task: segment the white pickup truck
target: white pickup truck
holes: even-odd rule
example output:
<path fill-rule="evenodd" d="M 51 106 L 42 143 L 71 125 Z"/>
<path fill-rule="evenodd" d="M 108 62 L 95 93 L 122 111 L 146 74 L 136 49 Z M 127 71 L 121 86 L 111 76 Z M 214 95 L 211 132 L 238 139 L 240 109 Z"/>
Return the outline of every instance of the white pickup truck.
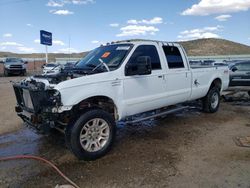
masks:
<path fill-rule="evenodd" d="M 16 112 L 29 126 L 41 131 L 45 131 L 54 128 L 58 129 L 65 133 L 66 142 L 70 149 L 79 159 L 92 160 L 96 159 L 107 153 L 110 149 L 114 140 L 117 122 L 122 120 L 134 123 L 145 119 L 163 115 L 183 109 L 181 107 L 173 108 L 172 106 L 181 103 L 192 100 L 201 99 L 204 111 L 212 113 L 218 110 L 220 102 L 220 93 L 228 87 L 229 81 L 229 71 L 227 66 L 201 67 L 191 68 L 185 52 L 181 45 L 177 43 L 145 40 L 130 40 L 116 42 L 98 47 L 92 51 L 75 65 L 71 70 L 64 71 L 55 75 L 39 75 L 27 78 L 20 82 L 13 84 L 17 100 Z M 154 111 L 158 112 L 163 107 L 165 111 L 147 116 L 141 119 L 133 119 L 134 115 L 150 111 Z M 165 107 L 172 107 L 169 109 Z"/>

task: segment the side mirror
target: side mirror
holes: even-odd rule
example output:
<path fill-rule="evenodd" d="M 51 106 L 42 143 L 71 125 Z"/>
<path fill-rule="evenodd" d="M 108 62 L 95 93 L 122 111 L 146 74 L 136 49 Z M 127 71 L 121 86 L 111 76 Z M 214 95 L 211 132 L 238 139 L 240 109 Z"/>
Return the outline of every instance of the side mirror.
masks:
<path fill-rule="evenodd" d="M 238 68 L 237 67 L 233 67 L 232 70 L 232 72 L 234 72 L 238 70 Z"/>
<path fill-rule="evenodd" d="M 25 61 L 24 64 L 28 64 L 28 61 Z"/>
<path fill-rule="evenodd" d="M 126 70 L 125 72 L 126 76 L 139 75 L 147 75 L 151 74 L 151 58 L 148 56 L 141 56 L 137 57 L 136 61 L 132 63 L 127 64 L 126 66 Z"/>
<path fill-rule="evenodd" d="M 45 66 L 45 64 L 44 64 L 41 66 L 42 70 Z"/>
<path fill-rule="evenodd" d="M 151 58 L 148 56 L 139 56 L 137 59 L 138 74 L 141 75 L 146 75 L 151 74 Z"/>
<path fill-rule="evenodd" d="M 4 64 L 4 61 L 0 61 L 0 64 Z"/>

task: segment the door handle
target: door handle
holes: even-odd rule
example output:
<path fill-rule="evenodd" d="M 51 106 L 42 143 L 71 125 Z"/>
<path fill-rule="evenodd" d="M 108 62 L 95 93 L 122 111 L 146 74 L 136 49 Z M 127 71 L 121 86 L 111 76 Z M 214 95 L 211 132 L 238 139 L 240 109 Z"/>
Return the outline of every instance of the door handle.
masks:
<path fill-rule="evenodd" d="M 158 78 L 163 78 L 163 75 L 159 75 Z"/>

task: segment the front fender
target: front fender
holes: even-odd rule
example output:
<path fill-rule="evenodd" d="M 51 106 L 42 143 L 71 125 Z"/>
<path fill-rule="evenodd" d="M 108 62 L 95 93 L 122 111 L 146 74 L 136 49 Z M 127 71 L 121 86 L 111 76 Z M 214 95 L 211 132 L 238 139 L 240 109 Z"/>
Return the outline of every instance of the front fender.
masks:
<path fill-rule="evenodd" d="M 100 96 L 108 97 L 108 98 L 112 99 L 117 108 L 119 116 L 120 116 L 121 112 L 120 112 L 122 104 L 120 101 L 122 101 L 121 99 L 123 95 L 122 88 L 122 84 L 113 86 L 112 83 L 108 82 L 104 82 L 104 83 L 82 85 L 63 89 L 60 89 L 59 91 L 61 95 L 61 100 L 64 109 L 70 109 L 74 106 L 78 104 L 82 101 L 91 97 Z"/>

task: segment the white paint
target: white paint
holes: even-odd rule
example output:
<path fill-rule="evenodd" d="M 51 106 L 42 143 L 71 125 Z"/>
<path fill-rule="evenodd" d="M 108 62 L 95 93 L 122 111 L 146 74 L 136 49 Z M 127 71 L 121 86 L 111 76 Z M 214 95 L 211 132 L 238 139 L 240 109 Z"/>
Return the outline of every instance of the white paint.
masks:
<path fill-rule="evenodd" d="M 81 77 L 65 81 L 53 86 L 60 92 L 63 105 L 60 109 L 60 112 L 69 109 L 81 101 L 93 96 L 106 96 L 113 100 L 117 108 L 119 116 L 119 120 L 127 116 L 179 103 L 204 97 L 207 93 L 212 82 L 217 78 L 222 79 L 222 90 L 224 90 L 228 87 L 229 79 L 228 69 L 226 66 L 220 67 L 201 68 L 193 69 L 190 68 L 186 54 L 182 47 L 176 43 L 163 43 L 166 45 L 175 45 L 180 51 L 184 61 L 185 67 L 181 69 L 168 69 L 167 62 L 162 48 L 163 42 L 145 41 L 128 42 L 133 43 L 134 47 L 133 48 L 125 59 L 123 63 L 117 70 L 91 75 Z M 144 44 L 155 45 L 159 54 L 162 68 L 161 70 L 153 70 L 150 75 L 125 76 L 125 67 L 134 50 L 139 46 Z M 198 81 L 199 85 L 194 84 L 195 79 Z"/>

